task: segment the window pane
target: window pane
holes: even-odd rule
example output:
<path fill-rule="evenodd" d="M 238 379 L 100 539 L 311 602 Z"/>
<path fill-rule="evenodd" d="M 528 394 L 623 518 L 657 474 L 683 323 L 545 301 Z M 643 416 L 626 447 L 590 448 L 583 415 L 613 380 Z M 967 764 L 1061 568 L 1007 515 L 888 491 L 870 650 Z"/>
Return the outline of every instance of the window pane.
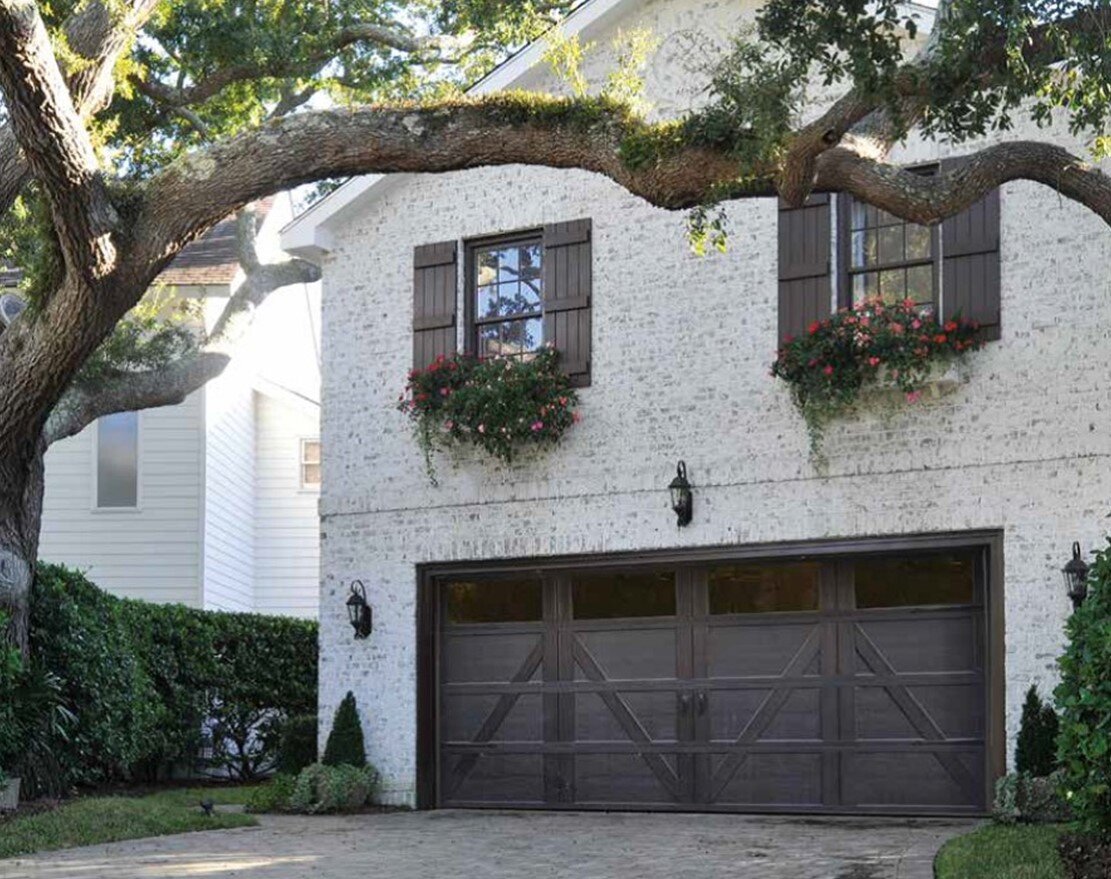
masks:
<path fill-rule="evenodd" d="M 302 461 L 307 464 L 319 464 L 321 461 L 321 446 L 319 441 L 313 440 L 306 440 L 302 442 Z"/>
<path fill-rule="evenodd" d="M 478 327 L 478 355 L 484 357 L 496 356 L 500 354 L 500 324 L 489 324 Z"/>
<path fill-rule="evenodd" d="M 875 225 L 875 209 L 864 202 L 853 199 L 851 203 L 851 224 L 852 230 L 860 230 Z"/>
<path fill-rule="evenodd" d="M 498 316 L 499 312 L 499 304 L 498 289 L 496 285 L 487 285 L 477 287 L 477 306 L 476 313 L 479 318 L 494 317 Z"/>
<path fill-rule="evenodd" d="M 908 260 L 929 258 L 931 252 L 931 230 L 927 227 L 914 224 L 906 224 L 906 256 Z"/>
<path fill-rule="evenodd" d="M 126 412 L 107 416 L 98 420 L 97 455 L 97 506 L 103 508 L 128 508 L 137 506 L 138 470 L 138 413 Z"/>
<path fill-rule="evenodd" d="M 302 466 L 302 487 L 319 486 L 321 483 L 321 466 L 318 464 L 306 464 Z"/>
<path fill-rule="evenodd" d="M 542 620 L 542 583 L 537 579 L 488 580 L 486 581 L 457 581 L 446 584 L 444 590 L 444 602 L 446 618 L 449 623 L 461 624 L 466 623 L 531 622 Z"/>
<path fill-rule="evenodd" d="M 858 608 L 871 608 L 942 605 L 962 605 L 975 603 L 975 556 L 971 553 L 934 555 L 912 558 L 887 558 L 858 561 L 855 565 L 856 604 Z"/>
<path fill-rule="evenodd" d="M 536 350 L 542 346 L 542 319 L 536 318 L 527 320 L 507 322 L 501 325 L 502 329 L 501 349 L 503 354 L 510 355 L 525 354 Z"/>
<path fill-rule="evenodd" d="M 906 296 L 918 303 L 931 303 L 933 298 L 933 265 L 925 265 L 911 268 L 907 270 L 907 285 Z"/>
<path fill-rule="evenodd" d="M 865 273 L 853 276 L 853 298 L 854 302 L 858 302 L 878 296 L 879 291 L 878 288 L 877 277 L 875 273 Z"/>
<path fill-rule="evenodd" d="M 899 225 L 882 228 L 879 232 L 878 255 L 879 263 L 887 265 L 904 261 L 903 227 Z"/>
<path fill-rule="evenodd" d="M 497 251 L 487 250 L 479 250 L 476 254 L 477 276 L 477 286 L 483 286 L 496 283 L 498 276 L 498 255 Z"/>
<path fill-rule="evenodd" d="M 879 288 L 879 294 L 882 300 L 889 303 L 900 301 L 906 298 L 905 271 L 900 269 L 878 272 Z"/>
<path fill-rule="evenodd" d="M 676 612 L 675 575 L 671 572 L 657 573 L 621 573 L 588 575 L 577 579 L 573 586 L 573 618 L 578 619 L 603 619 L 629 617 L 673 616 Z"/>
<path fill-rule="evenodd" d="M 746 564 L 715 568 L 708 575 L 710 614 L 740 614 L 770 612 L 813 611 L 818 609 L 819 581 L 820 566 L 815 563 L 791 563 L 787 564 Z"/>

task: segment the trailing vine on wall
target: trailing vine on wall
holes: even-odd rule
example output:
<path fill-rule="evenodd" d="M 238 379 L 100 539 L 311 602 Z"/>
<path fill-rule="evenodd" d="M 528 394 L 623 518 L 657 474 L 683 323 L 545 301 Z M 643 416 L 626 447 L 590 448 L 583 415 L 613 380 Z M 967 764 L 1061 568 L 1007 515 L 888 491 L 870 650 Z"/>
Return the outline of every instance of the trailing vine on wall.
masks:
<path fill-rule="evenodd" d="M 826 424 L 856 405 L 863 390 L 887 382 L 903 393 L 908 403 L 917 403 L 925 386 L 940 364 L 951 362 L 982 346 L 976 322 L 957 319 L 941 322 L 910 300 L 892 303 L 870 298 L 851 308 L 842 308 L 825 320 L 812 322 L 805 335 L 785 338 L 770 373 L 789 383 L 794 402 L 807 423 L 812 460 L 824 462 L 821 448 Z"/>
<path fill-rule="evenodd" d="M 469 444 L 508 464 L 525 448 L 555 444 L 579 417 L 575 408 L 579 399 L 566 374 L 559 367 L 559 353 L 548 346 L 526 358 L 478 358 L 468 355 L 439 356 L 427 369 L 410 371 L 406 388 L 398 402 L 398 409 L 413 421 L 415 436 L 423 452 L 430 481 L 437 484 L 432 452 L 436 449 Z"/>

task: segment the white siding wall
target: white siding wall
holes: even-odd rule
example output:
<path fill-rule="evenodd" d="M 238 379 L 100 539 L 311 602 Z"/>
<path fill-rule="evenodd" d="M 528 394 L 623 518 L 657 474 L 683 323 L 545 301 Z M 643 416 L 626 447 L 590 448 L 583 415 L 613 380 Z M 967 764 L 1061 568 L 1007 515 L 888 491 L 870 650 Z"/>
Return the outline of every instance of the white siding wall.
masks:
<path fill-rule="evenodd" d="M 255 582 L 255 610 L 259 612 L 315 618 L 318 612 L 319 557 L 318 490 L 300 488 L 300 439 L 318 437 L 320 412 L 309 404 L 300 405 L 260 393 L 256 395 L 256 433 Z"/>
<path fill-rule="evenodd" d="M 255 449 L 254 444 L 255 423 L 251 377 L 244 365 L 234 360 L 224 373 L 206 387 L 206 428 L 207 446 L 205 476 L 204 545 L 204 606 L 211 609 L 249 611 L 253 609 L 254 546 L 255 509 L 254 488 Z"/>
<path fill-rule="evenodd" d="M 46 485 L 40 557 L 45 561 L 62 563 L 83 570 L 99 585 L 120 596 L 201 606 L 201 530 L 204 393 L 196 393 L 181 405 L 143 412 L 140 416 L 139 510 L 96 510 L 94 490 L 96 423 L 76 436 L 55 444 L 46 455 Z"/>

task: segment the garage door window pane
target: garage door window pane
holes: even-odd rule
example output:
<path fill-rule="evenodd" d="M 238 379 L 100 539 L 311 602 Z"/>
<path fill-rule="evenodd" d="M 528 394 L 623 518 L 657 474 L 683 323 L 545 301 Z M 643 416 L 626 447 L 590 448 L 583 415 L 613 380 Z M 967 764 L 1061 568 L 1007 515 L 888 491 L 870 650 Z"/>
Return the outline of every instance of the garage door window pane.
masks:
<path fill-rule="evenodd" d="M 749 614 L 753 613 L 814 611 L 818 609 L 819 595 L 819 565 L 815 563 L 792 563 L 788 564 L 749 564 L 725 566 L 711 569 L 708 580 L 710 614 Z"/>
<path fill-rule="evenodd" d="M 519 580 L 475 581 L 455 581 L 445 585 L 445 605 L 447 622 L 456 624 L 541 621 L 542 615 L 542 586 L 540 580 L 523 579 Z"/>
<path fill-rule="evenodd" d="M 97 421 L 97 508 L 133 508 L 137 507 L 138 483 L 138 412 L 123 412 L 103 417 Z"/>
<path fill-rule="evenodd" d="M 856 606 L 861 609 L 912 606 L 967 605 L 976 603 L 975 574 L 975 559 L 973 554 L 946 554 L 913 558 L 887 558 L 858 561 L 855 566 Z"/>
<path fill-rule="evenodd" d="M 633 617 L 675 616 L 676 609 L 675 576 L 673 572 L 658 573 L 621 573 L 590 575 L 579 578 L 573 585 L 573 615 L 575 619 L 605 619 Z"/>

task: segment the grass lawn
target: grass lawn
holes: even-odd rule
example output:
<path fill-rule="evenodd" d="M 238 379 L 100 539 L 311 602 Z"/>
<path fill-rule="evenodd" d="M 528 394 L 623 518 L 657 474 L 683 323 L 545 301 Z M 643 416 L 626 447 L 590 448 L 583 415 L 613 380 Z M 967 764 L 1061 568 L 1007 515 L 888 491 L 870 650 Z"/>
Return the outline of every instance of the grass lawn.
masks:
<path fill-rule="evenodd" d="M 51 850 L 138 838 L 205 830 L 254 826 L 257 822 L 251 815 L 219 813 L 207 818 L 198 806 L 203 798 L 218 804 L 244 804 L 252 789 L 248 787 L 205 787 L 173 789 L 144 796 L 101 796 L 82 798 L 68 802 L 51 811 L 15 816 L 0 822 L 0 858 Z"/>
<path fill-rule="evenodd" d="M 1054 826 L 1009 826 L 991 825 L 950 841 L 941 849 L 935 864 L 937 879 L 1064 879 L 1064 872 L 1057 853 L 1057 840 L 1062 828 Z"/>

